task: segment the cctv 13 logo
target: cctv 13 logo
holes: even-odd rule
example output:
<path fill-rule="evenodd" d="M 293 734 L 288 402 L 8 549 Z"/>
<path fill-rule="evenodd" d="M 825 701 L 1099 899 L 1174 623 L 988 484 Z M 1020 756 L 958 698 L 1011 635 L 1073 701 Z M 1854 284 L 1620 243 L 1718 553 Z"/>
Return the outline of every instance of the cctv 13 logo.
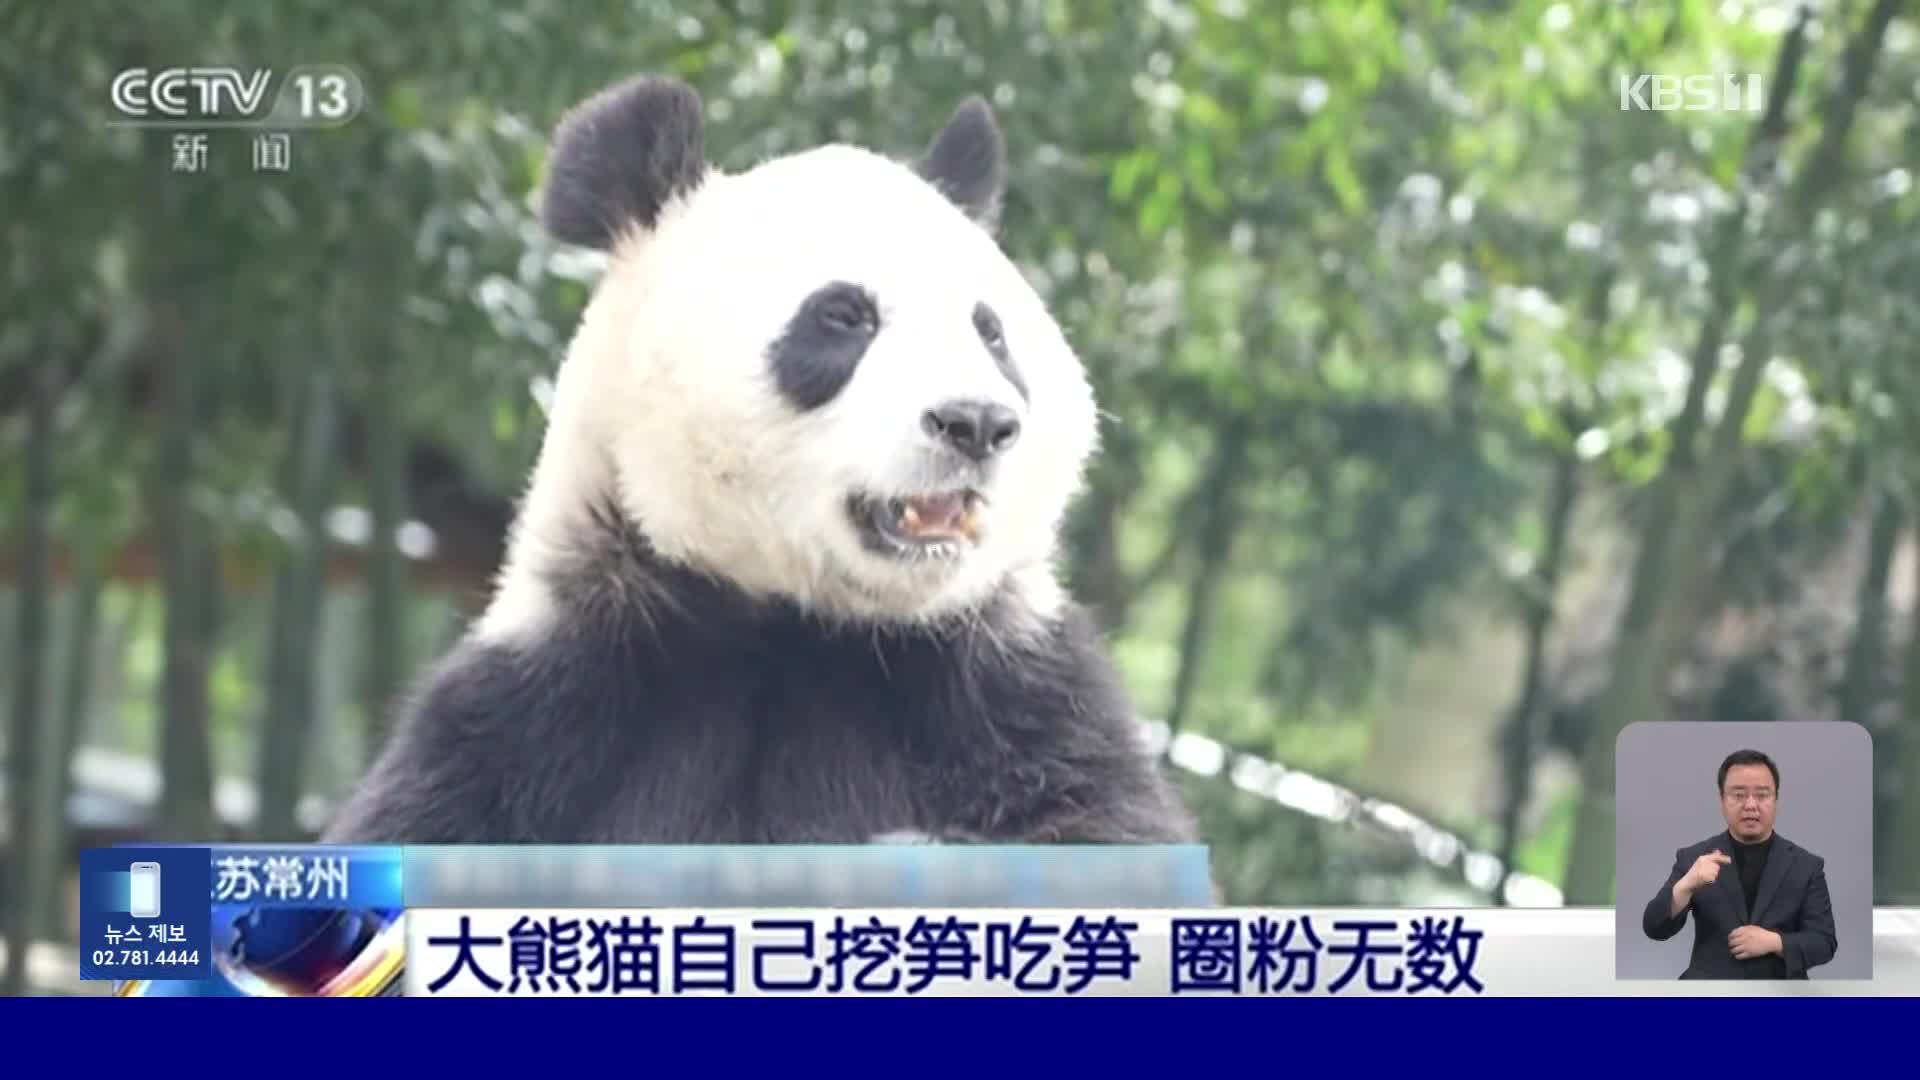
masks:
<path fill-rule="evenodd" d="M 223 66 L 139 67 L 122 70 L 111 82 L 109 94 L 116 125 L 159 127 L 336 127 L 351 121 L 365 105 L 365 88 L 356 74 L 345 65 L 299 65 L 278 78 L 272 69 Z"/>

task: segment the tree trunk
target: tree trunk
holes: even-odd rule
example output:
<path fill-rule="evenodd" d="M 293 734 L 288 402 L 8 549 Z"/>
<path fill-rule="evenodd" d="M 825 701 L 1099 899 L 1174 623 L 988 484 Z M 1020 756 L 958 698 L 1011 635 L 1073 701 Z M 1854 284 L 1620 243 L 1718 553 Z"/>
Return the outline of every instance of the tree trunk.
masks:
<path fill-rule="evenodd" d="M 274 572 L 269 614 L 265 707 L 257 723 L 255 784 L 259 800 L 253 835 L 262 840 L 286 842 L 294 839 L 287 824 L 294 816 L 295 797 L 286 795 L 288 776 L 298 776 L 298 740 L 288 738 L 288 725 L 298 725 L 295 715 L 302 707 L 304 681 L 300 674 L 311 642 L 303 640 L 304 619 L 299 605 L 303 592 L 300 582 L 307 545 L 304 534 L 284 539 Z M 304 532 L 308 523 L 300 488 L 310 415 L 309 401 L 316 381 L 305 364 L 281 370 L 282 410 L 289 435 L 279 473 L 279 498 L 292 508 L 295 527 Z"/>
<path fill-rule="evenodd" d="M 1856 599 L 1856 623 L 1848 645 L 1837 705 L 1837 720 L 1858 724 L 1870 732 L 1875 728 L 1875 714 L 1889 684 L 1886 647 L 1889 634 L 1888 589 L 1893 560 L 1904 519 L 1903 507 L 1891 491 L 1874 490 L 1875 507 L 1868 540 L 1867 558 Z M 1892 803 L 1876 785 L 1874 803 L 1875 835 L 1885 837 L 1888 826 L 1887 809 Z M 1891 845 L 1882 842 L 1874 853 L 1876 874 L 1883 877 L 1892 873 Z"/>
<path fill-rule="evenodd" d="M 55 790 L 49 804 L 56 809 L 54 819 L 54 851 L 65 851 L 67 842 L 67 807 L 73 792 L 72 774 L 75 759 L 84 740 L 91 709 L 100 608 L 103 585 L 103 559 L 88 557 L 72 582 L 71 615 L 64 692 L 60 703 L 64 719 L 50 773 Z M 64 884 L 57 873 L 49 884 L 46 933 L 61 929 L 60 913 L 65 903 Z"/>
<path fill-rule="evenodd" d="M 1770 355 L 1773 323 L 1769 305 L 1776 292 L 1775 266 L 1767 265 L 1758 286 L 1757 318 L 1730 384 L 1720 420 L 1696 475 L 1690 455 L 1709 382 L 1713 379 L 1719 340 L 1730 317 L 1734 293 L 1731 278 L 1742 260 L 1736 229 L 1727 227 L 1712 271 L 1715 297 L 1694 350 L 1687 406 L 1674 426 L 1673 457 L 1656 486 L 1616 642 L 1613 672 L 1581 756 L 1583 792 L 1576 820 L 1564 891 L 1570 904 L 1604 904 L 1610 899 L 1614 858 L 1615 742 L 1627 723 L 1663 716 L 1667 674 L 1674 650 L 1688 638 L 1710 568 L 1706 540 L 1739 458 L 1742 432 Z M 1788 199 L 1789 224 L 1805 225 L 1839 162 L 1859 99 L 1864 94 L 1897 0 L 1881 0 L 1846 50 L 1841 85 L 1829 104 L 1820 137 L 1803 176 Z M 1750 171 L 1770 164 L 1771 152 L 1783 142 L 1785 109 L 1805 47 L 1806 7 L 1782 46 L 1771 95 L 1748 163 Z M 1742 228 L 1754 195 L 1729 220 Z"/>
<path fill-rule="evenodd" d="M 1557 592 L 1565 560 L 1565 549 L 1579 488 L 1579 458 L 1569 449 L 1557 453 L 1548 494 L 1545 544 L 1535 576 L 1526 586 L 1522 686 L 1503 734 L 1507 786 L 1500 813 L 1498 858 L 1504 874 L 1512 874 L 1519 842 L 1521 817 L 1532 796 L 1534 767 L 1543 731 L 1547 644 L 1555 613 Z M 1496 903 L 1505 905 L 1505 888 L 1496 888 Z"/>
<path fill-rule="evenodd" d="M 277 804 L 282 784 L 279 779 L 298 766 L 283 760 L 295 751 L 285 735 L 285 728 L 299 698 L 297 667 L 302 663 L 300 633 L 302 620 L 298 609 L 301 544 L 291 540 L 274 572 L 269 609 L 264 705 L 256 725 L 255 762 L 259 812 L 253 826 L 256 839 L 287 842 L 293 839 L 276 825 L 284 817 Z"/>
<path fill-rule="evenodd" d="M 73 581 L 73 610 L 63 706 L 65 718 L 61 759 L 70 765 L 83 743 L 92 707 L 100 608 L 104 586 L 104 567 L 99 561 L 90 561 Z M 63 768 L 58 778 L 62 805 L 71 794 L 71 779 L 68 768 Z"/>
<path fill-rule="evenodd" d="M 1221 579 L 1226 572 L 1240 516 L 1239 493 L 1249 453 L 1250 425 L 1243 413 L 1237 413 L 1220 430 L 1220 442 L 1202 489 L 1195 575 L 1181 637 L 1180 652 L 1171 701 L 1165 720 L 1170 730 L 1178 733 L 1186 722 L 1204 658 L 1206 641 L 1214 619 Z"/>
<path fill-rule="evenodd" d="M 19 997 L 27 993 L 27 959 L 37 928 L 44 924 L 44 899 L 50 895 L 53 864 L 51 845 L 53 819 L 59 815 L 47 805 L 54 791 L 53 778 L 44 766 L 53 728 L 45 714 L 44 687 L 50 628 L 51 534 L 54 497 L 55 410 L 60 370 L 54 353 L 30 358 L 32 395 L 25 452 L 25 487 L 19 535 L 18 630 L 8 746 L 9 782 L 7 787 L 11 837 L 9 902 L 4 913 L 8 961 L 0 995 Z"/>
<path fill-rule="evenodd" d="M 1866 561 L 1856 599 L 1856 618 L 1853 635 L 1849 641 L 1837 705 L 1837 719 L 1871 727 L 1872 714 L 1888 682 L 1884 675 L 1885 649 L 1888 636 L 1888 590 L 1894 556 L 1905 515 L 1898 499 L 1890 492 L 1876 490 Z"/>
<path fill-rule="evenodd" d="M 163 304 L 156 315 L 163 325 L 159 360 L 165 369 L 166 399 L 160 423 L 154 493 L 157 500 L 156 531 L 166 595 L 161 713 L 161 794 L 156 837 L 181 843 L 213 839 L 213 780 L 209 687 L 211 639 L 209 621 L 218 565 L 210 527 L 193 504 L 192 491 L 204 363 L 177 334 L 177 312 Z"/>
<path fill-rule="evenodd" d="M 364 754 L 370 759 L 384 742 L 388 712 L 408 669 L 405 626 L 407 587 L 405 562 L 396 537 L 406 518 L 406 435 L 393 384 L 394 353 L 387 342 L 376 342 L 367 358 L 370 368 L 368 409 L 369 427 L 369 491 L 372 526 L 367 605 L 369 649 L 364 696 L 365 726 Z"/>
<path fill-rule="evenodd" d="M 296 808 L 304 790 L 305 766 L 314 726 L 316 653 L 324 595 L 328 548 L 326 512 L 330 496 L 335 423 L 332 380 L 327 363 L 319 362 L 307 369 L 292 447 L 289 491 L 299 522 L 299 534 L 276 579 L 273 642 L 268 710 L 261 735 L 258 781 L 260 811 L 255 830 L 264 841 L 291 842 L 301 839 Z"/>
<path fill-rule="evenodd" d="M 1920 905 L 1920 860 L 1911 856 L 1920 849 L 1920 531 L 1916 531 L 1916 554 L 1911 563 L 1914 603 L 1909 615 L 1903 677 L 1904 701 L 1897 737 L 1891 741 L 1896 761 L 1890 774 L 1899 786 L 1890 794 L 1893 810 L 1891 826 L 1877 845 L 1885 853 L 1886 876 L 1876 878 L 1883 886 L 1874 902 L 1895 905 Z M 1912 486 L 1916 502 L 1920 504 L 1920 483 Z"/>
<path fill-rule="evenodd" d="M 194 842 L 215 839 L 216 817 L 213 804 L 212 712 L 209 683 L 218 614 L 217 553 L 209 524 L 190 511 L 172 531 L 167 567 L 161 761 L 162 793 L 155 838 L 172 842 Z"/>

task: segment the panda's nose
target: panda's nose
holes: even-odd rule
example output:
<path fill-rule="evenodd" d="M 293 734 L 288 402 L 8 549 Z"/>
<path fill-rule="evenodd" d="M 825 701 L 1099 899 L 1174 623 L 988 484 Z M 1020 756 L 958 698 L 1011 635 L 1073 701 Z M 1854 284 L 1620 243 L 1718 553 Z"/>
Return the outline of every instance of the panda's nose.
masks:
<path fill-rule="evenodd" d="M 1011 447 L 1019 437 L 1020 421 L 1013 409 L 999 403 L 979 400 L 961 400 L 946 403 L 923 413 L 922 425 L 928 434 L 979 463 Z"/>

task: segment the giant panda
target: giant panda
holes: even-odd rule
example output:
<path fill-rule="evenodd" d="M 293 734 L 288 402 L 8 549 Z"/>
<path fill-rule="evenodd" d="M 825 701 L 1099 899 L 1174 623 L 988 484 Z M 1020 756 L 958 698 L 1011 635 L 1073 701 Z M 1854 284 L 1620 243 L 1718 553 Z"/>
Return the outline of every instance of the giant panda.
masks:
<path fill-rule="evenodd" d="M 556 375 L 544 438 L 487 608 L 409 693 L 385 747 L 321 838 L 328 843 L 860 843 L 905 838 L 938 843 L 1152 843 L 1193 841 L 1194 823 L 1155 758 L 1142 747 L 1133 711 L 1090 617 L 1065 594 L 1054 569 L 1059 526 L 1098 444 L 1096 401 L 1070 341 L 996 240 L 1008 169 L 1004 137 L 988 104 L 968 97 L 920 149 L 895 156 L 838 142 L 772 158 L 736 174 L 708 161 L 702 99 L 684 82 L 645 74 L 605 88 L 565 113 L 554 133 L 539 212 L 556 241 L 606 252 L 607 266 Z"/>

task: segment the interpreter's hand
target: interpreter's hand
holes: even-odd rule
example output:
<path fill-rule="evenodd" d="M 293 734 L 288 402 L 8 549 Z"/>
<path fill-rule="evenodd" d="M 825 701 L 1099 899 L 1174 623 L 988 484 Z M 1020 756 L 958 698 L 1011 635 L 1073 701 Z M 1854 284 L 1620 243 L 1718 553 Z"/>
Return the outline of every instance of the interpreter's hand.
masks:
<path fill-rule="evenodd" d="M 1731 863 L 1731 858 L 1723 852 L 1716 849 L 1699 856 L 1680 881 L 1680 886 L 1690 892 L 1714 883 L 1717 879 L 1721 867 Z"/>
<path fill-rule="evenodd" d="M 1728 940 L 1733 957 L 1742 960 L 1780 953 L 1783 948 L 1782 937 L 1776 932 L 1752 925 L 1746 925 L 1732 931 Z"/>

